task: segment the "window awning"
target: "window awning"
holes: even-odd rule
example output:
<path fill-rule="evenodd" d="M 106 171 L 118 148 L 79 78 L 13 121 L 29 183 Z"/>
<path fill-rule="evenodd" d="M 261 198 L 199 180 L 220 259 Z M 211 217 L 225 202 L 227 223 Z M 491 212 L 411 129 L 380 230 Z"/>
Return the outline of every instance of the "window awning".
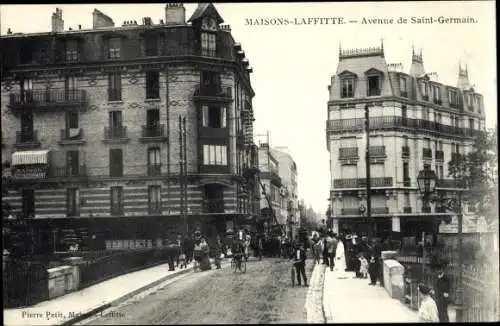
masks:
<path fill-rule="evenodd" d="M 48 154 L 51 150 L 40 150 L 36 151 L 24 151 L 14 152 L 12 155 L 12 166 L 21 165 L 44 164 L 48 164 Z"/>

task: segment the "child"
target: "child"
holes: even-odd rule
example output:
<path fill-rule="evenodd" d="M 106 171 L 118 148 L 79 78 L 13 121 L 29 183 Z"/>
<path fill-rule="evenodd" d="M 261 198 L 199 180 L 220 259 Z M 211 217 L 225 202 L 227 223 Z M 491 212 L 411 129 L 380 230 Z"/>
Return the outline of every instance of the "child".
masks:
<path fill-rule="evenodd" d="M 360 264 L 359 273 L 361 277 L 366 279 L 368 274 L 368 262 L 365 256 L 363 255 L 362 255 L 358 258 L 360 262 Z"/>
<path fill-rule="evenodd" d="M 185 251 L 181 251 L 179 257 L 179 265 L 181 269 L 186 268 L 187 266 L 186 256 L 184 252 Z"/>

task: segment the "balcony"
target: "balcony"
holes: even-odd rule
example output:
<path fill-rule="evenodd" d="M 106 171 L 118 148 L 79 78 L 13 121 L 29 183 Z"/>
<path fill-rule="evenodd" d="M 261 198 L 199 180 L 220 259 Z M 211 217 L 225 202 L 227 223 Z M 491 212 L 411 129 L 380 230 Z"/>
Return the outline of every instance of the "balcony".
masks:
<path fill-rule="evenodd" d="M 78 107 L 85 108 L 87 103 L 86 92 L 85 90 L 75 90 L 53 89 L 47 90 L 38 90 L 10 93 L 10 100 L 7 106 L 12 109 L 35 109 L 38 111 L 46 110 L 47 111 L 60 109 L 65 110 L 72 107 Z"/>
<path fill-rule="evenodd" d="M 442 105 L 442 100 L 438 99 L 435 98 L 433 101 L 433 103 L 438 105 Z"/>
<path fill-rule="evenodd" d="M 361 213 L 360 209 L 361 208 L 358 207 L 354 208 L 342 208 L 341 211 L 341 215 L 345 216 L 346 215 L 365 215 L 368 213 Z M 389 210 L 388 207 L 372 207 L 371 210 L 371 214 L 374 215 L 381 215 L 388 214 Z"/>
<path fill-rule="evenodd" d="M 436 153 L 435 157 L 436 161 L 443 161 L 444 159 L 444 154 L 442 150 L 437 150 Z"/>
<path fill-rule="evenodd" d="M 370 158 L 386 158 L 386 155 L 385 146 L 371 146 L 369 150 L 370 156 Z"/>
<path fill-rule="evenodd" d="M 436 185 L 437 188 L 450 188 L 448 189 L 462 188 L 460 187 L 460 183 L 458 180 L 450 179 L 438 179 Z"/>
<path fill-rule="evenodd" d="M 445 207 L 443 206 L 436 206 L 435 208 L 435 212 L 438 213 L 446 213 L 447 211 Z"/>
<path fill-rule="evenodd" d="M 366 178 L 352 178 L 350 179 L 334 179 L 334 188 L 366 188 Z M 382 177 L 380 178 L 371 178 L 371 187 L 393 187 L 393 181 L 392 177 Z"/>
<path fill-rule="evenodd" d="M 360 208 L 358 207 L 354 208 L 342 208 L 341 211 L 341 215 L 361 215 Z"/>
<path fill-rule="evenodd" d="M 60 137 L 59 144 L 62 145 L 77 145 L 84 144 L 85 142 L 84 137 L 84 133 L 82 128 L 71 128 L 69 129 L 60 129 Z"/>
<path fill-rule="evenodd" d="M 67 166 L 59 166 L 43 167 L 31 166 L 23 168 L 12 168 L 12 178 L 16 180 L 54 180 L 72 178 L 83 178 L 87 177 L 87 170 L 85 165 L 81 165 L 75 166 L 65 165 Z"/>
<path fill-rule="evenodd" d="M 202 86 L 198 84 L 195 89 L 193 96 L 195 101 L 211 102 L 219 102 L 217 103 L 223 102 L 228 103 L 232 102 L 231 87 L 226 87 L 224 88 L 219 85 Z"/>
<path fill-rule="evenodd" d="M 402 156 L 403 158 L 407 157 L 406 158 L 410 156 L 410 147 L 408 146 L 402 146 Z"/>
<path fill-rule="evenodd" d="M 377 215 L 381 215 L 388 214 L 389 212 L 389 208 L 387 207 L 372 207 L 371 212 L 372 214 Z"/>
<path fill-rule="evenodd" d="M 403 178 L 403 183 L 404 187 L 411 187 L 411 178 Z"/>
<path fill-rule="evenodd" d="M 38 138 L 38 134 L 37 130 L 35 130 L 31 132 L 25 132 L 17 131 L 16 134 L 16 141 L 14 145 L 16 148 L 21 149 L 26 149 L 39 147 L 42 145 L 41 144 Z"/>
<path fill-rule="evenodd" d="M 401 98 L 402 97 L 408 98 L 408 92 L 406 91 L 401 91 L 400 94 Z"/>
<path fill-rule="evenodd" d="M 429 96 L 427 95 L 423 95 L 422 98 L 422 100 L 427 101 L 429 101 Z"/>
<path fill-rule="evenodd" d="M 225 212 L 224 207 L 224 201 L 221 199 L 205 199 L 203 202 L 203 212 L 206 213 L 223 213 Z"/>
<path fill-rule="evenodd" d="M 147 167 L 148 176 L 161 176 L 162 172 L 161 171 L 161 163 L 157 163 L 153 164 L 149 164 Z"/>
<path fill-rule="evenodd" d="M 359 159 L 358 148 L 359 147 L 347 147 L 343 148 L 339 148 L 339 160 Z"/>
<path fill-rule="evenodd" d="M 260 173 L 260 178 L 270 180 L 271 183 L 278 187 L 280 187 L 282 186 L 282 182 L 280 177 L 277 172 L 273 171 L 265 171 Z"/>
<path fill-rule="evenodd" d="M 448 105 L 452 108 L 458 108 L 458 104 L 456 103 L 451 103 Z"/>
<path fill-rule="evenodd" d="M 160 142 L 165 141 L 167 140 L 167 136 L 165 135 L 164 124 L 158 124 L 160 125 L 152 126 L 142 126 L 141 135 L 140 141 L 144 143 L 147 142 Z"/>
<path fill-rule="evenodd" d="M 130 140 L 127 135 L 127 130 L 126 126 L 115 126 L 113 127 L 104 127 L 104 137 L 103 142 L 108 143 L 124 143 L 129 141 Z"/>
<path fill-rule="evenodd" d="M 429 206 L 423 206 L 422 209 L 422 213 L 431 213 L 431 207 Z"/>
<path fill-rule="evenodd" d="M 60 167 L 56 166 L 49 168 L 48 178 L 82 178 L 87 177 L 87 169 L 85 165 L 81 165 L 75 166 L 65 165 L 67 166 L 62 166 Z"/>
<path fill-rule="evenodd" d="M 422 152 L 423 156 L 423 159 L 432 159 L 432 150 L 429 148 L 423 148 Z"/>
<path fill-rule="evenodd" d="M 403 207 L 403 213 L 412 213 L 412 207 L 410 207 L 406 206 L 408 207 Z"/>

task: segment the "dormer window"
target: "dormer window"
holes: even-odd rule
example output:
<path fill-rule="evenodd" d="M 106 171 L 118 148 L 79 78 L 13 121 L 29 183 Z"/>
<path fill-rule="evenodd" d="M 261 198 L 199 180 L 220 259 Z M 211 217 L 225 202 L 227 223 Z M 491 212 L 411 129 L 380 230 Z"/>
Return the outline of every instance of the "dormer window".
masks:
<path fill-rule="evenodd" d="M 402 97 L 408 97 L 407 88 L 407 79 L 404 77 L 400 77 L 400 93 Z"/>
<path fill-rule="evenodd" d="M 379 96 L 381 92 L 380 89 L 380 76 L 368 76 L 368 96 Z"/>
<path fill-rule="evenodd" d="M 428 100 L 429 98 L 429 94 L 428 90 L 429 90 L 428 82 L 427 81 L 423 81 L 420 83 L 421 91 L 421 92 L 423 100 Z"/>
<path fill-rule="evenodd" d="M 66 62 L 74 62 L 78 61 L 78 42 L 75 40 L 67 40 L 66 43 L 66 52 L 65 50 L 66 58 Z"/>
<path fill-rule="evenodd" d="M 440 87 L 438 86 L 434 86 L 432 87 L 433 95 L 433 102 L 436 104 L 440 105 L 442 103 L 441 98 L 440 91 Z"/>
<path fill-rule="evenodd" d="M 121 45 L 121 39 L 116 37 L 114 38 L 110 38 L 109 41 L 109 45 L 108 58 L 111 59 L 120 59 Z"/>
<path fill-rule="evenodd" d="M 453 90 L 450 90 L 448 93 L 449 100 L 450 106 L 456 108 L 458 105 L 457 96 L 457 92 Z"/>
<path fill-rule="evenodd" d="M 202 32 L 201 37 L 201 55 L 204 56 L 208 56 L 212 57 L 216 56 L 216 34 L 212 32 Z"/>
<path fill-rule="evenodd" d="M 146 35 L 144 38 L 145 52 L 145 56 L 158 56 L 158 39 L 157 35 Z"/>
<path fill-rule="evenodd" d="M 353 78 L 344 78 L 343 80 L 342 78 L 341 98 L 350 98 L 354 97 L 354 91 L 355 79 Z"/>

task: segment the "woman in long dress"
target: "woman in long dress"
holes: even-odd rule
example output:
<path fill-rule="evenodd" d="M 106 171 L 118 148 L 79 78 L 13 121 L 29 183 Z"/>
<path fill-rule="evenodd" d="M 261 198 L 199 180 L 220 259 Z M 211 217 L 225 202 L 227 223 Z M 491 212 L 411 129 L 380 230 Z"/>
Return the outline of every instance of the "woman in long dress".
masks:
<path fill-rule="evenodd" d="M 419 292 L 421 299 L 420 306 L 418 312 L 419 321 L 425 323 L 439 323 L 439 318 L 438 309 L 436 303 L 430 294 L 430 290 L 427 286 L 420 284 L 419 287 Z"/>
<path fill-rule="evenodd" d="M 336 249 L 334 270 L 335 270 L 337 274 L 337 278 L 348 278 L 347 274 L 345 270 L 347 268 L 346 261 L 344 245 L 341 239 L 339 239 Z"/>

